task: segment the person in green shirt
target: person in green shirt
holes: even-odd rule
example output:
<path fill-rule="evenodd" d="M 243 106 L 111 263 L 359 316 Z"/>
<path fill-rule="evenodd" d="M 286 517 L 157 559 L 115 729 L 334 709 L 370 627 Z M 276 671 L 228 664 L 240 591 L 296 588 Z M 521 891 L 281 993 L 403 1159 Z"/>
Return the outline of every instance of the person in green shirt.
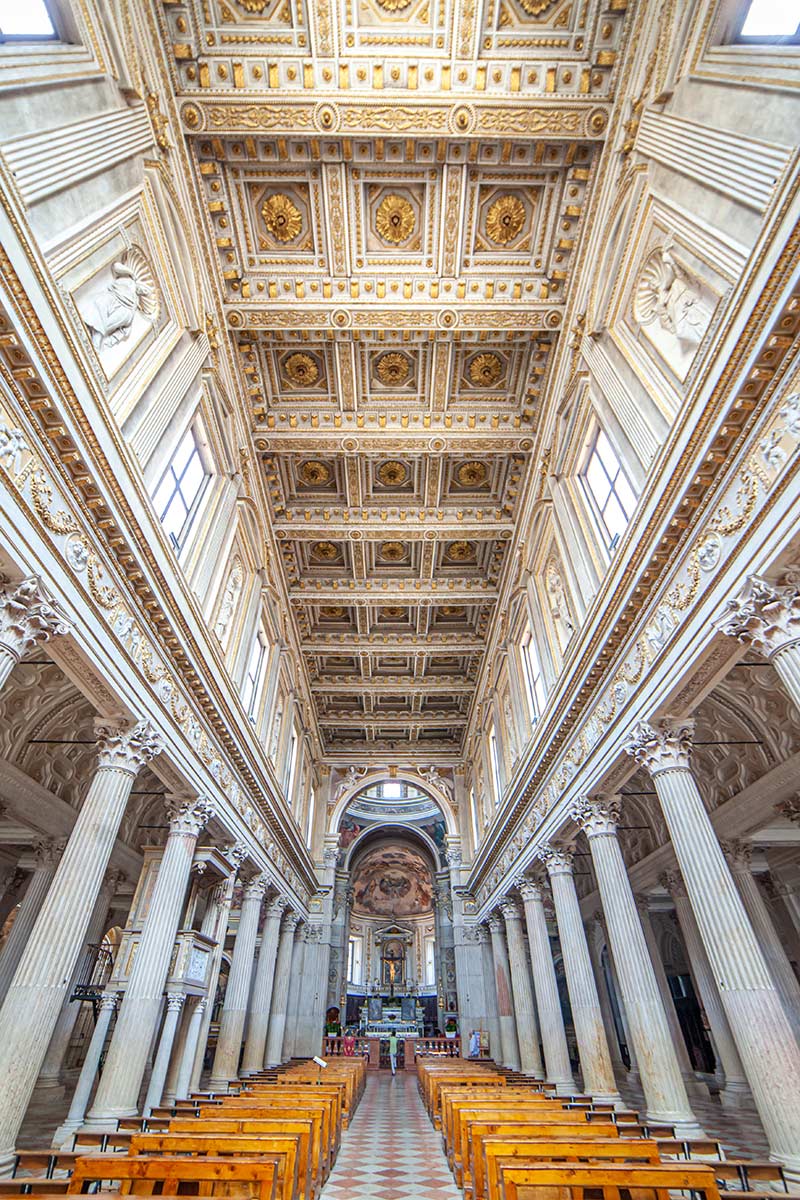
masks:
<path fill-rule="evenodd" d="M 392 1074 L 394 1077 L 396 1074 L 397 1060 L 398 1040 L 396 1034 L 392 1033 L 389 1039 L 389 1051 Z"/>

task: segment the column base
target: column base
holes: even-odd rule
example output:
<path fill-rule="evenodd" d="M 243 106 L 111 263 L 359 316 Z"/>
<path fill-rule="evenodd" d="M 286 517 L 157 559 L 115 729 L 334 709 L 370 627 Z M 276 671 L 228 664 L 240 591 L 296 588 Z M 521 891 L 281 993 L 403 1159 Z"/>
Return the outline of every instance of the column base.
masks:
<path fill-rule="evenodd" d="M 53 1135 L 51 1142 L 51 1147 L 56 1150 L 64 1149 L 81 1127 L 82 1122 L 74 1121 L 65 1121 L 56 1130 Z"/>
<path fill-rule="evenodd" d="M 80 1127 L 93 1132 L 117 1132 L 119 1119 L 139 1116 L 138 1108 L 130 1108 L 111 1113 L 90 1113 L 86 1115 Z"/>
<path fill-rule="evenodd" d="M 653 1113 L 648 1111 L 643 1119 L 646 1124 L 660 1124 L 674 1126 L 676 1137 L 685 1138 L 703 1138 L 707 1135 L 696 1118 L 667 1113 Z"/>
<path fill-rule="evenodd" d="M 557 1097 L 568 1096 L 576 1094 L 576 1085 L 574 1079 L 555 1081 L 548 1078 L 547 1082 L 555 1087 Z M 601 1100 L 600 1102 L 605 1102 Z"/>
<path fill-rule="evenodd" d="M 37 1081 L 36 1086 L 36 1094 L 45 1093 L 49 1099 L 56 1098 L 59 1094 L 63 1096 L 66 1086 L 58 1077 L 49 1077 L 45 1079 L 40 1077 Z"/>
<path fill-rule="evenodd" d="M 682 1075 L 684 1085 L 688 1095 L 697 1099 L 708 1100 L 710 1096 L 710 1091 L 706 1082 L 699 1079 L 694 1073 Z"/>
<path fill-rule="evenodd" d="M 779 1164 L 783 1169 L 786 1182 L 790 1189 L 793 1184 L 796 1188 L 800 1187 L 800 1157 L 796 1156 L 785 1156 L 770 1154 L 770 1160 Z"/>
<path fill-rule="evenodd" d="M 16 1161 L 16 1154 L 13 1147 L 0 1152 L 0 1178 L 10 1178 Z"/>
<path fill-rule="evenodd" d="M 732 1081 L 724 1083 L 719 1093 L 719 1099 L 723 1108 L 732 1110 L 755 1109 L 755 1103 L 748 1084 L 744 1081 Z"/>
<path fill-rule="evenodd" d="M 605 1104 L 612 1104 L 616 1107 L 622 1108 L 626 1107 L 620 1093 L 592 1093 L 593 1102 Z"/>

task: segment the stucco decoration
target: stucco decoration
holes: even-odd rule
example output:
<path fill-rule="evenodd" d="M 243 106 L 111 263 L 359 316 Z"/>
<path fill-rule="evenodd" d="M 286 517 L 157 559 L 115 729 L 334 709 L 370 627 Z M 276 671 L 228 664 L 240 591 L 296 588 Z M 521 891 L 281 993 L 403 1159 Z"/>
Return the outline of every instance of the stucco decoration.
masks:
<path fill-rule="evenodd" d="M 357 866 L 353 880 L 354 896 L 353 912 L 375 916 L 407 917 L 428 912 L 432 909 L 433 886 L 430 869 L 422 855 L 405 846 L 380 846 L 368 852 Z"/>
<path fill-rule="evenodd" d="M 156 322 L 160 309 L 159 295 L 152 269 L 144 252 L 137 245 L 130 245 L 110 267 L 110 278 L 103 287 L 88 297 L 82 306 L 81 315 L 90 332 L 95 350 L 99 353 L 129 339 L 137 314 L 151 322 Z"/>
<path fill-rule="evenodd" d="M 674 254 L 674 240 L 669 236 L 664 243 L 651 251 L 640 269 L 633 297 L 633 314 L 636 321 L 646 332 L 660 354 L 679 376 L 683 377 L 710 323 L 714 305 L 712 294 L 697 277 L 692 274 Z"/>

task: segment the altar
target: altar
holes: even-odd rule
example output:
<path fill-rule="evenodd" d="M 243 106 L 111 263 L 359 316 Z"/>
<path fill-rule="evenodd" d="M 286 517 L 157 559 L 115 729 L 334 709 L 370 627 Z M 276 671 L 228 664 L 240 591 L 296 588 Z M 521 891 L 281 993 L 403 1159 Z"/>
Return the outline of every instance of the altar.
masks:
<path fill-rule="evenodd" d="M 362 1037 L 382 1039 L 394 1035 L 401 1038 L 422 1036 L 424 1031 L 424 1009 L 415 996 L 393 997 L 371 996 L 361 1008 L 360 1021 L 360 1032 Z"/>

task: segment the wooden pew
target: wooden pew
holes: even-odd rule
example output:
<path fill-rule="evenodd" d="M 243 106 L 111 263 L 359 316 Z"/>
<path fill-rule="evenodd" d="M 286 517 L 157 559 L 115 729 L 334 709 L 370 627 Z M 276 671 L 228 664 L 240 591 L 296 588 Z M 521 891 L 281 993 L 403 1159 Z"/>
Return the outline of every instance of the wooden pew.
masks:
<path fill-rule="evenodd" d="M 268 1133 L 256 1135 L 191 1133 L 193 1134 L 170 1133 L 137 1135 L 131 1140 L 130 1155 L 159 1155 L 174 1156 L 179 1155 L 208 1156 L 220 1158 L 230 1156 L 253 1157 L 265 1155 L 275 1159 L 278 1165 L 278 1177 L 276 1191 L 277 1200 L 294 1200 L 299 1193 L 305 1195 L 308 1184 L 309 1168 L 306 1146 L 306 1159 L 300 1163 L 300 1140 L 297 1135 Z"/>
<path fill-rule="evenodd" d="M 645 1167 L 616 1163 L 590 1164 L 554 1164 L 536 1163 L 524 1167 L 512 1165 L 501 1168 L 500 1183 L 505 1200 L 582 1200 L 587 1189 L 603 1200 L 622 1200 L 622 1196 L 635 1196 L 637 1200 L 670 1200 L 670 1191 L 692 1191 L 694 1200 L 719 1200 L 719 1192 L 711 1166 L 706 1165 L 660 1164 Z"/>
<path fill-rule="evenodd" d="M 612 1160 L 617 1162 L 654 1164 L 659 1162 L 658 1149 L 653 1141 L 627 1141 L 613 1138 L 600 1140 L 584 1138 L 568 1140 L 540 1140 L 529 1138 L 521 1139 L 502 1137 L 490 1137 L 483 1140 L 474 1179 L 473 1200 L 501 1200 L 502 1196 L 500 1181 L 502 1169 L 507 1166 L 527 1166 L 536 1162 L 591 1162 L 599 1160 Z"/>
<path fill-rule="evenodd" d="M 279 1117 L 305 1116 L 316 1114 L 321 1123 L 321 1145 L 326 1150 L 328 1165 L 332 1166 L 337 1154 L 339 1142 L 333 1122 L 332 1106 L 324 1097 L 308 1099 L 303 1103 L 291 1103 L 284 1097 L 274 1099 L 266 1097 L 260 1097 L 258 1105 L 252 1102 L 248 1104 L 236 1103 L 221 1110 L 201 1111 L 198 1120 L 232 1119 L 239 1121 L 255 1121 Z"/>
<path fill-rule="evenodd" d="M 488 1138 L 548 1139 L 552 1141 L 570 1141 L 579 1139 L 596 1140 L 600 1137 L 605 1141 L 619 1141 L 628 1144 L 628 1139 L 619 1139 L 616 1127 L 604 1128 L 601 1134 L 590 1131 L 585 1123 L 565 1124 L 544 1123 L 528 1119 L 521 1113 L 519 1120 L 507 1119 L 501 1122 L 484 1116 L 468 1122 L 463 1133 L 463 1151 L 464 1157 L 461 1172 L 461 1185 L 466 1195 L 480 1190 L 478 1181 L 483 1173 L 481 1153 L 483 1141 Z"/>
<path fill-rule="evenodd" d="M 77 1159 L 67 1193 L 73 1195 L 87 1190 L 86 1185 L 109 1180 L 119 1180 L 121 1194 L 153 1195 L 158 1193 L 239 1196 L 262 1200 L 276 1200 L 278 1172 L 278 1165 L 274 1157 L 245 1158 L 189 1157 L 185 1156 L 152 1158 L 141 1156 L 105 1155 Z M 197 1188 L 193 1194 L 189 1187 Z"/>
<path fill-rule="evenodd" d="M 190 1120 L 173 1120 L 167 1134 L 158 1136 L 184 1135 L 203 1138 L 212 1136 L 221 1137 L 257 1137 L 284 1133 L 299 1138 L 299 1168 L 298 1181 L 301 1191 L 306 1191 L 310 1198 L 318 1192 L 327 1176 L 328 1152 L 321 1146 L 321 1120 L 313 1115 L 306 1116 L 298 1115 L 251 1121 L 243 1121 L 223 1119 L 202 1122 L 198 1128 L 197 1123 Z M 304 1179 L 302 1166 L 308 1164 L 308 1178 Z"/>

